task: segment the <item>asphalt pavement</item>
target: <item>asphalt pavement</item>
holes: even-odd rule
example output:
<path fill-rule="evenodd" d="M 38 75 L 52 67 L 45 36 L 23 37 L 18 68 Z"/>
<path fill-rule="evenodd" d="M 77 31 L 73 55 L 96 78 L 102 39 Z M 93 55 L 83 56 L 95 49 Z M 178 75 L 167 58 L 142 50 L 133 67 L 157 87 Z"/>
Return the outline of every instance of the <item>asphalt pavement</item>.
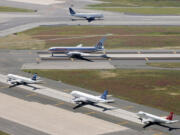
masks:
<path fill-rule="evenodd" d="M 179 133 L 178 130 L 176 130 L 169 132 L 168 129 L 162 127 L 154 126 L 148 128 L 144 130 L 141 124 L 134 123 L 125 119 L 123 119 L 115 117 L 102 113 L 86 108 L 83 107 L 76 110 L 71 109 L 76 105 L 73 105 L 69 103 L 39 94 L 34 94 L 33 89 L 32 92 L 16 87 L 12 88 L 8 88 L 8 85 L 2 84 L 3 83 L 0 84 L 1 88 L 0 87 L 1 93 L 2 93 L 30 102 L 36 102 L 42 104 L 55 106 L 55 107 L 67 110 L 72 112 L 77 113 L 83 114 L 98 118 L 99 119 L 103 119 L 103 120 L 111 122 L 115 124 L 123 126 L 128 128 L 127 130 L 122 132 L 123 131 L 108 133 L 113 135 L 118 133 L 121 134 L 121 133 L 125 134 L 125 133 L 137 135 L 145 135 L 164 134 L 170 134 L 174 135 Z M 121 103 L 120 107 L 129 111 L 132 111 L 134 107 L 135 108 L 137 109 L 138 105 L 134 104 L 130 106 L 131 105 L 127 103 L 129 102 L 121 102 L 117 101 L 117 104 L 114 105 L 117 107 L 119 102 L 120 105 Z M 11 131 L 13 134 L 17 134 L 17 131 L 12 129 Z M 36 133 L 39 134 L 39 133 L 38 131 L 34 130 L 33 129 L 30 133 L 34 132 L 36 135 Z M 18 129 L 25 128 L 18 125 L 17 128 Z M 7 127 L 3 130 L 6 131 L 6 130 L 9 125 L 8 123 L 5 127 Z M 174 124 L 170 126 L 177 127 L 178 127 L 178 124 L 174 125 Z M 9 121 L 4 120 L 4 122 L 8 122 L 11 124 L 13 124 Z M 26 130 L 31 130 L 31 128 L 26 128 Z M 61 89 L 62 90 L 67 92 L 67 90 Z M 150 110 L 153 111 L 153 109 Z M 42 134 L 44 133 L 40 132 Z"/>
<path fill-rule="evenodd" d="M 21 3 L 4 0 L 0 2 L 0 5 L 5 6 L 22 7 L 30 9 L 37 10 L 37 12 L 31 13 L 0 13 L 0 36 L 5 36 L 9 34 L 17 32 L 35 27 L 42 25 L 180 25 L 180 16 L 155 16 L 133 15 L 129 15 L 121 13 L 116 13 L 101 11 L 96 11 L 99 12 L 104 13 L 105 19 L 100 21 L 96 21 L 89 23 L 83 20 L 71 21 L 71 17 L 69 16 L 68 9 L 69 6 L 73 5 L 75 9 L 80 12 L 93 12 L 90 10 L 81 9 L 88 4 L 93 2 L 89 0 L 85 1 L 79 0 L 74 1 L 72 0 L 67 0 L 65 4 L 46 5 L 40 5 Z M 84 107 L 77 110 L 72 110 L 72 104 L 68 103 L 64 103 L 63 105 L 57 106 L 57 102 L 62 102 L 56 99 L 38 94 L 32 96 L 32 92 L 28 92 L 23 89 L 17 88 L 7 88 L 7 85 L 0 83 L 0 92 L 29 102 L 37 102 L 42 104 L 46 104 L 74 112 L 82 113 L 88 115 L 123 126 L 129 129 L 126 131 L 116 132 L 105 134 L 108 135 L 124 134 L 143 135 L 160 135 L 165 134 L 176 135 L 180 134 L 179 130 L 174 130 L 170 132 L 166 128 L 157 126 L 153 126 L 146 129 L 147 130 L 142 129 L 142 125 L 135 123 L 122 119 L 104 114 L 95 111 Z M 36 63 L 38 56 L 37 51 L 21 50 L 0 50 L 0 73 L 5 74 L 12 73 L 29 77 L 30 75 L 21 71 L 20 69 L 24 63 Z M 7 132 L 11 134 L 18 135 L 24 134 L 31 135 L 46 135 L 46 133 L 28 127 L 12 121 L 6 119 L 0 118 L 0 129 Z M 112 106 L 119 108 L 123 108 L 123 109 L 134 113 L 140 110 L 146 111 L 155 114 L 159 114 L 166 115 L 169 113 L 162 111 L 153 108 L 140 105 L 123 100 L 115 98 L 116 102 Z M 109 62 L 117 68 L 131 68 L 154 69 L 159 69 L 145 65 L 147 61 L 143 60 L 118 60 Z M 94 94 L 100 94 L 95 92 L 88 90 L 80 88 L 59 82 L 43 78 L 46 83 L 42 85 L 53 88 L 57 90 L 62 90 L 67 93 L 73 90 L 78 90 Z M 170 60 L 153 60 L 151 62 L 167 62 Z M 180 127 L 179 123 L 171 125 L 178 128 Z M 180 116 L 177 115 L 176 118 L 180 120 Z M 172 60 L 175 62 L 179 62 L 179 60 Z"/>
<path fill-rule="evenodd" d="M 38 11 L 33 13 L 22 13 L 22 16 L 25 14 L 27 16 L 25 17 L 19 17 L 21 16 L 10 18 L 12 17 L 3 17 L 5 13 L 0 13 L 1 20 L 2 22 L 0 25 L 0 36 L 5 36 L 11 33 L 13 33 L 21 31 L 35 27 L 42 25 L 140 25 L 180 25 L 180 16 L 176 16 L 162 15 L 164 16 L 156 15 L 155 16 L 151 15 L 146 16 L 144 15 L 129 15 L 122 13 L 117 13 L 102 11 L 93 11 L 96 12 L 103 13 L 105 17 L 104 20 L 96 21 L 89 23 L 87 21 L 83 20 L 71 21 L 72 17 L 69 14 L 68 7 L 73 6 L 77 11 L 78 12 L 92 12 L 92 10 L 82 9 L 84 7 L 89 4 L 93 4 L 93 1 L 87 0 L 84 1 L 80 0 L 72 1 L 74 0 L 67 0 L 66 3 L 62 4 L 45 5 L 39 5 L 23 3 L 13 2 L 5 0 L 4 0 L 0 2 L 0 5 L 8 6 L 21 7 L 36 10 Z M 20 13 L 9 13 L 15 15 Z M 33 17 L 32 14 L 37 15 L 39 15 Z"/>

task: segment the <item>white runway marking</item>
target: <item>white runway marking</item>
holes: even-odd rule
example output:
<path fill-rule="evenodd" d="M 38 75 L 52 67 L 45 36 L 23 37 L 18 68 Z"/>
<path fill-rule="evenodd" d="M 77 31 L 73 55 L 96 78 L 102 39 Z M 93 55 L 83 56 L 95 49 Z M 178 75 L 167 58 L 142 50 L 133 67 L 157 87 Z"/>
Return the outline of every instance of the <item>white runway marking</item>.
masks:
<path fill-rule="evenodd" d="M 96 107 L 88 105 L 84 107 L 89 108 L 96 111 L 103 113 L 120 118 L 130 121 L 140 124 L 142 124 L 138 119 L 138 115 L 137 117 L 136 113 L 131 112 L 118 108 L 116 108 L 106 104 L 97 104 L 104 107 L 105 107 L 109 109 L 111 109 L 112 110 L 103 111 L 103 109 L 101 108 Z M 35 90 L 32 90 L 32 88 L 25 86 L 19 86 L 19 87 L 29 91 L 33 91 L 33 92 L 37 93 L 54 98 L 67 102 L 72 103 L 72 99 L 73 97 L 71 95 L 64 92 L 53 89 L 39 85 L 31 85 L 40 89 Z M 0 74 L 0 82 L 7 84 L 6 79 L 7 79 L 5 75 Z"/>

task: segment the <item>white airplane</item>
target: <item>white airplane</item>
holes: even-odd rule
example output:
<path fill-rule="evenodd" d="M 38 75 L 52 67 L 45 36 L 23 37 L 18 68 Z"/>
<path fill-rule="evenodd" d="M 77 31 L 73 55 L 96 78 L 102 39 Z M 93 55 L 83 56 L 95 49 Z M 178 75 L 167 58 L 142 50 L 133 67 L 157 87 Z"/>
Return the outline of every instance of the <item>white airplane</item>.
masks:
<path fill-rule="evenodd" d="M 165 117 L 161 117 L 154 115 L 141 111 L 140 111 L 136 114 L 140 117 L 138 118 L 143 122 L 141 123 L 147 124 L 142 128 L 145 128 L 154 124 L 156 124 L 162 126 L 161 124 L 170 124 L 178 122 L 178 120 L 173 120 L 173 114 L 175 113 L 171 112 L 170 113 L 169 115 Z M 169 129 L 170 130 L 175 129 L 175 128 L 168 127 Z M 167 127 L 166 125 L 165 127 Z"/>
<path fill-rule="evenodd" d="M 43 81 L 38 79 L 40 78 L 37 78 L 37 74 L 35 73 L 32 78 L 28 78 L 16 75 L 12 74 L 8 74 L 7 77 L 7 82 L 8 82 L 13 85 L 9 86 L 12 87 L 19 85 L 24 85 L 33 84 L 37 84 L 42 82 Z"/>
<path fill-rule="evenodd" d="M 70 94 L 75 98 L 71 100 L 76 103 L 77 104 L 79 105 L 73 108 L 75 109 L 88 104 L 93 105 L 99 103 L 111 103 L 115 101 L 113 100 L 109 100 L 107 99 L 108 95 L 108 91 L 106 89 L 103 94 L 100 96 L 96 96 L 89 94 L 78 91 L 72 91 Z"/>
<path fill-rule="evenodd" d="M 70 11 L 71 16 L 82 18 L 86 19 L 86 21 L 87 19 L 89 23 L 90 22 L 96 19 L 96 18 L 100 19 L 104 17 L 103 14 L 97 13 L 77 13 L 71 8 L 69 8 L 69 13 Z"/>
<path fill-rule="evenodd" d="M 54 54 L 65 54 L 69 57 L 71 58 L 75 58 L 83 60 L 86 60 L 91 61 L 89 60 L 84 58 L 84 56 L 88 56 L 91 54 L 89 53 L 99 52 L 103 52 L 104 50 L 104 42 L 106 39 L 106 37 L 104 37 L 94 46 L 90 47 L 86 46 L 82 46 L 82 44 L 79 45 L 74 47 L 52 47 L 48 49 L 50 50 L 48 50 L 52 55 L 53 58 Z"/>

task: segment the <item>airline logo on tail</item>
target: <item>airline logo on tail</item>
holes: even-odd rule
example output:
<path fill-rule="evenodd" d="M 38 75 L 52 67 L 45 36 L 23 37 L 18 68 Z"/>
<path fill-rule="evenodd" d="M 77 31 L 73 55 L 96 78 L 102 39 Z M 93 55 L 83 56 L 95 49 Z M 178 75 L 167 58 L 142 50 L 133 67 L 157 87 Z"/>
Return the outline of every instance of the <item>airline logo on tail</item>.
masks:
<path fill-rule="evenodd" d="M 35 73 L 32 78 L 32 80 L 36 81 L 37 79 L 37 73 Z"/>
<path fill-rule="evenodd" d="M 169 116 L 166 117 L 167 120 L 172 120 L 173 118 L 173 114 L 175 113 L 171 112 L 170 112 Z"/>
<path fill-rule="evenodd" d="M 105 99 L 106 100 L 107 99 L 108 91 L 109 90 L 105 90 L 103 94 L 101 95 L 101 99 Z"/>
<path fill-rule="evenodd" d="M 106 37 L 103 37 L 98 43 L 95 47 L 95 48 L 100 49 L 104 49 L 104 42 L 106 39 Z"/>
<path fill-rule="evenodd" d="M 71 15 L 72 15 L 76 14 L 74 10 L 71 8 L 69 8 L 69 11 Z"/>

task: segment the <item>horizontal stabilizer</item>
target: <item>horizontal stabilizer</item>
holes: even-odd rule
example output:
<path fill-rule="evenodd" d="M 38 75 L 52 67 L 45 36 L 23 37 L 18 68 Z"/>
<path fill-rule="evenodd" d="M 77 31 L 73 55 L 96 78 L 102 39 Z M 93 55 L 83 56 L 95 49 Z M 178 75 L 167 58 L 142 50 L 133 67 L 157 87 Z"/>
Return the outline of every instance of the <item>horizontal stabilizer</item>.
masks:
<path fill-rule="evenodd" d="M 82 47 L 84 45 L 80 44 L 75 47 Z"/>

